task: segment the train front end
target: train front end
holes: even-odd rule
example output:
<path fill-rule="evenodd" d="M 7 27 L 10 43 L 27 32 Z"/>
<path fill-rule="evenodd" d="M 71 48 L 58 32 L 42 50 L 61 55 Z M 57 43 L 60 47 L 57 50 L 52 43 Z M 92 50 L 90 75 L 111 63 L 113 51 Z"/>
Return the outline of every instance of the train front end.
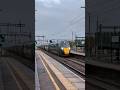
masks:
<path fill-rule="evenodd" d="M 61 48 L 64 55 L 67 56 L 70 54 L 70 47 L 63 47 L 65 48 Z"/>
<path fill-rule="evenodd" d="M 61 49 L 62 55 L 67 56 L 70 54 L 70 49 L 71 49 L 68 41 L 64 41 L 62 42 L 61 43 Z"/>

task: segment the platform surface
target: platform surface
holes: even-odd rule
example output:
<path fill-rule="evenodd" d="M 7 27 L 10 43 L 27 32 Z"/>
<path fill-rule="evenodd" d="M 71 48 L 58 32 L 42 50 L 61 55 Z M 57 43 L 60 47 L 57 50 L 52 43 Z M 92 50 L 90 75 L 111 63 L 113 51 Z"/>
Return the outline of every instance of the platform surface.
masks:
<path fill-rule="evenodd" d="M 43 63 L 41 57 L 40 58 L 36 52 L 35 63 L 35 77 L 36 89 L 34 90 L 56 90 L 49 76 Z"/>
<path fill-rule="evenodd" d="M 12 57 L 0 57 L 0 90 L 22 90 L 27 89 L 32 90 L 36 89 L 34 87 L 34 73 L 31 69 L 27 67 L 23 64 L 21 63 L 16 59 Z"/>
<path fill-rule="evenodd" d="M 57 80 L 57 81 L 60 80 L 58 81 L 60 82 L 56 82 L 57 84 L 62 83 L 63 87 L 64 86 L 66 90 L 85 90 L 85 80 L 78 76 L 67 68 L 60 63 L 55 60 L 47 55 L 41 51 L 36 51 L 36 53 L 40 56 L 38 57 L 42 57 L 44 63 L 46 64 L 47 68 L 49 68 L 50 72 L 51 73 L 52 73 L 54 77 L 52 78 L 55 78 L 56 76 Z M 61 88 L 58 84 L 57 86 L 58 86 L 57 90 L 62 90 L 59 88 Z"/>

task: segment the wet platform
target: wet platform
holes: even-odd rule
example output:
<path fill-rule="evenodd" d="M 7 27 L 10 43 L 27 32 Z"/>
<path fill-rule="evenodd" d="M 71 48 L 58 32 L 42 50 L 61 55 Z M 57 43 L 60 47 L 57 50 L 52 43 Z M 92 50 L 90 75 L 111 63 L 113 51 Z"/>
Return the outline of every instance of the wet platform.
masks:
<path fill-rule="evenodd" d="M 52 82 L 55 87 L 56 90 L 85 90 L 85 80 L 74 73 L 60 63 L 55 60 L 47 55 L 41 51 L 36 51 L 36 52 L 38 56 L 42 61 L 44 64 L 44 68 L 45 66 L 47 70 L 46 70 Z M 39 75 L 39 70 L 38 73 Z M 41 87 L 41 84 L 40 85 Z"/>
<path fill-rule="evenodd" d="M 37 54 L 36 53 L 35 62 L 35 81 L 36 89 L 34 90 L 56 90 L 55 87 L 52 82 L 50 78 L 46 68 L 43 62 L 42 63 L 42 58 Z"/>
<path fill-rule="evenodd" d="M 30 69 L 15 59 L 11 57 L 0 57 L 0 90 L 33 90 L 35 89 L 34 80 L 34 72 Z"/>

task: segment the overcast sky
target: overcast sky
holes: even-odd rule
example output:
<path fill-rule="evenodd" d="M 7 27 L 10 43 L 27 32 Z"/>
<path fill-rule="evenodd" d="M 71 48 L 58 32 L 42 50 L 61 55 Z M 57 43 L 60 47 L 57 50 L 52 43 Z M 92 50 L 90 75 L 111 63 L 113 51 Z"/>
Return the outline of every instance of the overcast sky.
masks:
<path fill-rule="evenodd" d="M 45 35 L 47 39 L 72 39 L 72 32 L 78 36 L 85 36 L 85 12 L 84 8 L 81 8 L 81 6 L 85 6 L 85 1 L 83 0 L 36 0 L 35 3 L 35 10 L 36 8 L 35 17 L 35 25 L 36 35 Z"/>

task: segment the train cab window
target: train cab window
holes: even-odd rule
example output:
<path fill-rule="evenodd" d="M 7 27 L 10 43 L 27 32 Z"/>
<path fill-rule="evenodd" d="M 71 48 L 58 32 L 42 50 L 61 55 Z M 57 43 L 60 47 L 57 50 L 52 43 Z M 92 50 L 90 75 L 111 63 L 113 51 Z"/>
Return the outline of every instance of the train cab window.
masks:
<path fill-rule="evenodd" d="M 60 44 L 61 46 L 66 47 L 70 47 L 70 46 L 68 41 L 62 41 Z"/>

